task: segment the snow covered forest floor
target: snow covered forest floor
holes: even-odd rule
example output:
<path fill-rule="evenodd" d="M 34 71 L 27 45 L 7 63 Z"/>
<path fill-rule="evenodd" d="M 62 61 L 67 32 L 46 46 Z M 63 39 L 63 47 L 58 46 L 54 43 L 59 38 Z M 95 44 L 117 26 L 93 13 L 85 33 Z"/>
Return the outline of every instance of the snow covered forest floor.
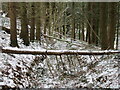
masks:
<path fill-rule="evenodd" d="M 118 63 L 118 59 L 115 58 L 115 55 L 99 56 L 93 56 L 95 55 L 88 56 L 76 55 L 78 56 L 73 55 L 69 56 L 50 56 L 32 55 L 28 55 L 8 54 L 0 53 L 0 86 L 5 87 L 14 87 L 25 88 L 29 87 L 34 88 L 77 88 L 81 87 L 82 88 L 86 87 L 91 88 L 119 88 L 119 84 L 118 77 L 119 73 L 118 72 L 119 67 Z M 36 43 L 32 43 L 27 47 L 22 44 L 22 40 L 18 38 L 20 48 L 25 49 L 33 49 L 37 50 L 50 49 L 69 49 L 84 50 L 82 49 L 89 50 L 94 50 L 99 49 L 99 48 L 89 45 L 86 43 L 76 41 L 72 43 L 75 43 L 81 45 L 79 46 L 71 45 L 65 42 L 59 41 L 54 40 L 53 43 L 46 43 L 45 41 L 49 42 L 49 39 L 44 40 L 44 37 L 42 41 L 44 41 L 42 45 L 40 47 L 39 43 L 35 42 Z M 10 35 L 5 32 L 1 30 L 0 31 L 0 45 L 3 47 L 9 47 L 10 49 L 9 42 Z"/>
<path fill-rule="evenodd" d="M 6 88 L 8 87 L 15 88 L 13 87 L 26 88 L 86 88 L 84 87 L 91 88 L 119 88 L 119 60 L 116 56 L 118 55 L 97 55 L 99 56 L 91 55 L 85 55 L 87 56 L 81 55 L 63 55 L 59 56 L 51 55 L 53 56 L 39 55 L 28 55 L 10 54 L 0 53 L 0 87 Z M 74 41 L 71 43 L 69 43 L 52 39 L 51 40 L 47 38 L 42 37 L 42 42 L 41 46 L 39 42 L 37 42 L 31 43 L 30 46 L 24 46 L 22 40 L 18 38 L 18 43 L 20 47 L 19 49 L 42 50 L 46 49 L 51 50 L 91 50 L 89 51 L 96 50 L 100 50 L 100 48 L 88 44 L 82 41 Z M 0 46 L 5 47 L 12 48 L 9 46 L 10 42 L 10 35 L 5 32 L 6 31 L 0 30 Z M 68 41 L 72 42 L 71 41 L 68 37 L 67 40 Z M 120 41 L 119 43 L 119 50 L 120 48 Z"/>

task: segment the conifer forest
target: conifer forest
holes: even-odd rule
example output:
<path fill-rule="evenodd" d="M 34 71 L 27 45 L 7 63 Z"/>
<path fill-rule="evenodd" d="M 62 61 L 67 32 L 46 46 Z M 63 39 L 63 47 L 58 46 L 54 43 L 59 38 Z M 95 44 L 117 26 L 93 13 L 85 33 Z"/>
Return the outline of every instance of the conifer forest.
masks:
<path fill-rule="evenodd" d="M 29 88 L 39 89 L 40 88 L 66 88 L 71 89 L 78 88 L 84 88 L 88 89 L 97 88 L 104 88 L 115 89 L 115 90 L 120 88 L 120 55 L 120 2 L 59 2 L 52 2 L 0 2 L 0 89 L 20 89 L 24 88 L 29 90 Z"/>

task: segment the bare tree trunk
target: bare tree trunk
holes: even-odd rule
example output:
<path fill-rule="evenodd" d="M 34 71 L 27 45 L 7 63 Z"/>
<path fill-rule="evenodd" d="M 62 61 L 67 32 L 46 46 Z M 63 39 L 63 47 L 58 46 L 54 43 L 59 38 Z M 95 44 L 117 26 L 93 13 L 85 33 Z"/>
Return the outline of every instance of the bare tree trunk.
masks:
<path fill-rule="evenodd" d="M 86 39 L 86 43 L 87 41 L 90 45 L 91 43 L 91 26 L 90 28 L 91 22 L 91 12 L 90 14 L 91 8 L 91 2 L 88 2 L 88 3 L 87 9 L 89 13 L 88 16 L 87 20 L 88 18 L 87 27 Z"/>
<path fill-rule="evenodd" d="M 95 20 L 95 34 L 96 32 L 95 39 L 95 45 L 98 46 L 100 41 L 99 36 L 99 12 L 100 8 L 99 7 L 99 3 L 96 3 L 95 8 L 98 8 L 96 9 L 97 15 L 95 16 L 97 16 Z"/>
<path fill-rule="evenodd" d="M 109 45 L 109 49 L 114 49 L 115 33 L 116 29 L 116 19 L 117 21 L 116 17 L 117 13 L 116 15 L 116 8 L 117 10 L 116 6 L 117 6 L 116 2 L 109 2 L 109 9 L 110 7 L 109 14 L 109 24 L 108 33 L 109 39 L 108 37 Z"/>
<path fill-rule="evenodd" d="M 85 40 L 84 31 L 85 31 L 84 28 L 85 28 L 84 25 L 84 20 L 82 20 L 82 26 L 81 24 L 82 28 L 82 40 L 84 41 Z M 84 3 L 82 3 L 82 9 L 83 15 L 84 17 Z M 83 18 L 83 19 L 84 19 L 85 18 Z"/>
<path fill-rule="evenodd" d="M 45 14 L 45 18 L 43 19 L 45 19 L 44 28 L 44 33 L 45 35 L 47 33 L 47 29 L 49 29 L 49 2 L 45 2 L 44 5 Z"/>
<path fill-rule="evenodd" d="M 75 11 L 74 13 L 75 9 L 74 10 L 75 6 L 75 2 L 72 2 L 72 10 L 73 8 L 72 13 L 72 29 L 71 36 L 72 40 L 75 40 Z"/>
<path fill-rule="evenodd" d="M 17 33 L 16 29 L 17 31 L 16 26 L 16 9 L 15 2 L 9 2 L 9 9 L 10 23 L 10 42 L 11 40 L 10 46 L 15 47 L 17 46 L 18 48 L 17 37 Z"/>
<path fill-rule="evenodd" d="M 118 12 L 117 17 L 118 18 L 117 23 L 116 34 L 117 34 L 116 41 L 116 49 L 118 49 L 119 39 L 119 33 L 120 29 L 119 31 L 120 27 L 120 12 L 119 14 L 120 10 L 120 1 L 117 6 L 117 14 Z"/>
<path fill-rule="evenodd" d="M 107 14 L 108 16 L 107 11 L 107 3 L 105 2 L 101 2 L 100 5 L 100 27 L 101 41 L 101 49 L 104 50 L 108 49 L 108 42 L 107 29 L 107 16 L 108 18 Z"/>
<path fill-rule="evenodd" d="M 99 38 L 99 4 L 97 2 L 93 2 L 92 5 L 92 28 L 91 26 L 92 34 L 91 36 L 93 37 L 91 38 L 92 40 L 91 41 L 93 42 L 91 43 L 97 46 L 98 46 Z"/>
<path fill-rule="evenodd" d="M 27 3 L 23 2 L 21 4 L 21 34 L 20 35 L 23 40 L 24 44 L 27 46 L 29 45 L 29 41 L 28 30 L 28 26 L 27 15 L 27 11 L 26 7 L 27 9 L 26 4 Z"/>
<path fill-rule="evenodd" d="M 30 24 L 31 27 L 30 32 L 30 41 L 34 41 L 35 37 L 35 7 L 34 3 L 35 5 L 34 1 L 31 6 L 31 15 L 30 19 L 31 17 Z"/>
<path fill-rule="evenodd" d="M 39 3 L 37 4 L 36 5 L 37 9 L 36 18 L 36 40 L 41 42 L 41 16 L 40 18 L 41 14 L 41 12 L 40 8 L 41 10 L 41 5 L 43 4 Z M 38 15 L 38 13 L 39 13 L 39 14 Z"/>
<path fill-rule="evenodd" d="M 93 17 L 93 16 L 95 9 L 95 4 L 97 3 L 93 2 L 92 3 L 91 8 L 92 12 L 91 10 L 92 15 L 91 18 L 91 24 L 92 22 L 91 27 L 91 37 L 92 35 L 91 39 L 91 43 L 94 44 L 95 44 L 95 38 L 96 40 L 95 35 L 95 31 L 96 33 L 95 27 L 97 22 L 95 22 L 96 20 L 97 19 Z"/>

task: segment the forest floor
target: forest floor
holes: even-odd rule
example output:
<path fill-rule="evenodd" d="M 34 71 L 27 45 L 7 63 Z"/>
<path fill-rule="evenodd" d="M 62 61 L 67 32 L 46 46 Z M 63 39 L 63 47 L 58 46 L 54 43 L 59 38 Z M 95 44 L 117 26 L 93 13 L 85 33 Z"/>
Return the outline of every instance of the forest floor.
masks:
<path fill-rule="evenodd" d="M 118 74 L 119 76 L 118 68 L 119 70 L 118 59 L 114 57 L 117 55 L 113 55 L 105 56 L 107 55 L 101 56 L 93 56 L 95 55 L 89 56 L 85 56 L 81 55 L 75 56 L 51 56 L 31 55 L 30 55 L 8 54 L 0 53 L 0 86 L 5 87 L 14 87 L 25 88 L 29 87 L 36 88 L 82 88 L 86 87 L 91 88 L 119 88 L 119 81 Z M 65 42 L 53 40 L 49 42 L 49 39 L 42 39 L 42 44 L 41 46 L 38 42 L 30 43 L 30 46 L 24 46 L 21 39 L 20 40 L 18 36 L 18 41 L 20 48 L 25 49 L 37 50 L 48 49 L 54 49 L 81 50 L 100 50 L 100 48 L 99 47 L 95 47 L 84 42 L 76 41 L 72 42 L 75 44 L 69 44 Z M 10 42 L 10 35 L 5 32 L 1 30 L 0 31 L 0 46 L 5 47 L 12 48 L 9 46 Z M 63 70 L 65 66 L 67 70 Z M 66 40 L 70 41 L 70 38 Z M 61 66 L 61 60 L 63 60 Z M 76 44 L 80 46 L 78 46 L 74 45 Z M 80 60 L 78 65 L 78 60 Z M 70 62 L 74 61 L 72 64 Z M 72 61 L 68 61 L 66 60 L 71 60 Z M 64 61 L 64 66 L 63 64 Z"/>
<path fill-rule="evenodd" d="M 118 55 L 107 55 L 97 56 L 93 55 L 89 56 L 79 55 L 58 56 L 54 56 L 30 55 L 9 54 L 0 53 L 0 87 L 8 87 L 15 88 L 13 87 L 25 88 L 29 87 L 30 88 L 82 88 L 86 87 L 91 88 L 119 88 L 119 77 L 118 79 L 119 74 L 118 69 L 119 69 L 118 58 L 115 57 Z M 75 41 L 71 43 L 69 43 L 61 41 L 53 40 L 55 39 L 50 40 L 46 38 L 46 40 L 43 36 L 41 46 L 39 42 L 30 43 L 30 46 L 24 46 L 22 40 L 20 40 L 18 35 L 18 43 L 20 47 L 19 49 L 41 50 L 47 49 L 58 50 L 82 50 L 86 51 L 100 50 L 100 48 L 92 45 L 88 45 L 88 44 L 82 41 Z M 9 46 L 10 42 L 10 35 L 5 32 L 2 30 L 0 30 L 0 46 L 9 48 L 13 48 Z M 67 41 L 71 42 L 70 38 L 66 38 Z M 119 50 L 120 48 L 120 37 L 119 39 Z M 10 25 L 6 24 L 7 26 L 5 26 L 9 28 L 9 26 Z M 8 20 L 7 24 L 9 21 L 9 20 Z"/>

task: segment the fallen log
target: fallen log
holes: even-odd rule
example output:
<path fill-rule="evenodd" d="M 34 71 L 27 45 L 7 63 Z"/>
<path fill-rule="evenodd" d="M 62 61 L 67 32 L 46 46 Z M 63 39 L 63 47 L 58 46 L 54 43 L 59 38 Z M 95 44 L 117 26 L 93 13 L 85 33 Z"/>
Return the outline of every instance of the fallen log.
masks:
<path fill-rule="evenodd" d="M 77 55 L 75 54 L 80 55 L 103 55 L 116 54 L 114 53 L 119 54 L 120 54 L 120 50 L 111 50 L 97 51 L 89 51 L 83 50 L 85 51 L 81 50 L 33 50 L 25 49 L 11 48 L 2 48 L 1 51 L 3 53 L 19 54 L 25 54 L 40 55 Z"/>

